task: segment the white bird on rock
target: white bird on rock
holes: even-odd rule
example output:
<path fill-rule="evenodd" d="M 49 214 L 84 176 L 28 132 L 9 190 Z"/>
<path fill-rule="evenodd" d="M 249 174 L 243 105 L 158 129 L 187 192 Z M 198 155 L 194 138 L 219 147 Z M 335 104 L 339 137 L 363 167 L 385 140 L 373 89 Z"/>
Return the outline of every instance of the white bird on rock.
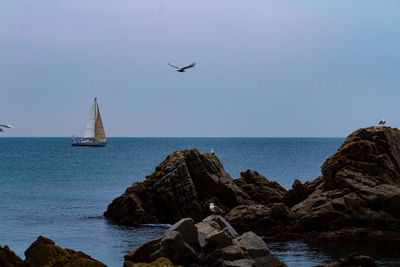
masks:
<path fill-rule="evenodd" d="M 386 122 L 383 118 L 381 121 L 380 119 L 380 122 L 378 124 L 383 126 Z"/>
<path fill-rule="evenodd" d="M 217 214 L 221 214 L 225 213 L 225 211 L 213 203 L 212 202 L 209 204 L 209 208 L 210 210 L 213 214 L 213 215 Z"/>
<path fill-rule="evenodd" d="M 13 126 L 12 125 L 4 124 L 0 124 L 0 132 L 4 131 L 3 128 L 13 128 Z"/>
<path fill-rule="evenodd" d="M 192 63 L 191 65 L 180 68 L 181 67 L 177 67 L 169 63 L 168 64 L 168 65 L 174 68 L 175 68 L 176 71 L 181 72 L 185 72 L 185 70 L 191 68 L 195 66 L 195 63 Z"/>

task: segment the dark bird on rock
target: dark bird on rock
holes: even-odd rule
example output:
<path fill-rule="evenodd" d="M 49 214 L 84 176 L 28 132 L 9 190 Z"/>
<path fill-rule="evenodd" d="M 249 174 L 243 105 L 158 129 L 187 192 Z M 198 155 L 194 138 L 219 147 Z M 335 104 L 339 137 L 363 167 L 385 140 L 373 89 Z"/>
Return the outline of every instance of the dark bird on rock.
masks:
<path fill-rule="evenodd" d="M 4 124 L 0 124 L 0 132 L 3 132 L 5 130 L 2 128 L 13 128 L 13 126 L 11 125 Z"/>
<path fill-rule="evenodd" d="M 185 72 L 185 70 L 191 68 L 195 66 L 195 63 L 192 63 L 191 65 L 184 67 L 180 68 L 173 65 L 169 63 L 168 64 L 168 65 L 174 68 L 175 68 L 176 71 L 181 72 Z"/>
<path fill-rule="evenodd" d="M 383 126 L 386 122 L 383 118 L 381 121 L 380 119 L 380 122 L 378 124 Z"/>
<path fill-rule="evenodd" d="M 225 213 L 225 211 L 213 203 L 212 202 L 209 204 L 209 208 L 210 210 L 213 214 L 213 215 L 217 214 L 221 214 Z"/>

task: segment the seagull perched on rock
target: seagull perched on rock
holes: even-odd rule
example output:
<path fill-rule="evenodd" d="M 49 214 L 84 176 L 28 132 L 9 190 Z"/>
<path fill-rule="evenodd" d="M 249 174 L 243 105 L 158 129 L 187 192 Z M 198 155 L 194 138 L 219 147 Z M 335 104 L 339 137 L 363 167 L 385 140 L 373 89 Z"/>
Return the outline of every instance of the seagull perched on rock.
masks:
<path fill-rule="evenodd" d="M 383 126 L 386 122 L 383 118 L 381 121 L 380 119 L 380 122 L 378 124 Z"/>
<path fill-rule="evenodd" d="M 213 215 L 217 214 L 221 214 L 225 213 L 225 211 L 213 203 L 212 202 L 209 204 L 209 208 L 210 210 L 213 214 Z"/>
<path fill-rule="evenodd" d="M 13 128 L 13 126 L 11 125 L 4 124 L 0 124 L 0 132 L 4 131 L 3 128 Z"/>
<path fill-rule="evenodd" d="M 180 68 L 173 65 L 169 63 L 168 64 L 168 65 L 174 68 L 175 68 L 176 71 L 181 72 L 185 72 L 185 70 L 191 68 L 195 66 L 195 63 L 192 63 L 191 65 Z"/>

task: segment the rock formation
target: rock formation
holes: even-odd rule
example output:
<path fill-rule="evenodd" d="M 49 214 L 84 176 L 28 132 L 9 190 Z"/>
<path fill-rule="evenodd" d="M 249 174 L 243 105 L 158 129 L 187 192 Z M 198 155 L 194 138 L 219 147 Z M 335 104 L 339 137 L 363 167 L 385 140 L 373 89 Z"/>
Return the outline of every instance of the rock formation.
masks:
<path fill-rule="evenodd" d="M 293 206 L 292 211 L 297 214 L 298 220 L 294 225 L 294 230 L 302 231 L 313 230 L 331 231 L 341 229 L 363 227 L 376 230 L 393 231 L 400 232 L 400 131 L 389 127 L 371 127 L 364 129 L 359 129 L 350 135 L 334 155 L 328 158 L 322 166 L 323 180 L 306 199 Z"/>
<path fill-rule="evenodd" d="M 290 238 L 296 236 L 313 239 L 317 238 L 328 239 L 360 239 L 393 238 L 400 236 L 400 131 L 389 127 L 370 127 L 356 131 L 347 138 L 335 154 L 328 158 L 322 167 L 322 176 L 313 181 L 303 184 L 299 181 L 295 181 L 292 189 L 286 192 L 283 197 L 283 203 L 287 208 L 280 206 L 280 213 L 272 213 L 271 204 L 261 206 L 247 205 L 234 208 L 225 218 L 236 228 L 242 231 L 255 230 L 256 233 L 266 235 L 285 235 Z"/>
<path fill-rule="evenodd" d="M 166 257 L 174 264 L 193 267 L 200 266 L 254 266 L 252 267 L 261 266 L 270 267 L 277 266 L 287 266 L 270 252 L 267 246 L 261 238 L 252 232 L 247 232 L 239 236 L 229 223 L 222 216 L 209 216 L 199 223 L 195 224 L 192 218 L 186 218 L 181 220 L 169 228 L 165 234 L 160 238 L 153 240 L 134 250 L 125 256 L 125 266 L 132 266 L 136 262 L 151 262 L 161 257 Z"/>
<path fill-rule="evenodd" d="M 134 225 L 145 223 L 173 223 L 188 216 L 199 222 L 209 214 L 208 203 L 212 201 L 227 211 L 226 218 L 239 232 L 253 231 L 257 234 L 278 236 L 288 238 L 302 237 L 315 238 L 347 238 L 356 239 L 381 237 L 386 238 L 400 236 L 400 130 L 388 127 L 370 127 L 357 130 L 348 137 L 335 154 L 328 158 L 321 168 L 323 174 L 314 180 L 303 184 L 297 180 L 293 183 L 292 189 L 287 191 L 277 183 L 268 181 L 265 177 L 251 170 L 242 173 L 239 179 L 233 180 L 225 170 L 216 156 L 209 154 L 201 154 L 195 149 L 175 152 L 166 158 L 144 182 L 133 184 L 126 192 L 111 203 L 104 215 L 119 224 Z"/>
<path fill-rule="evenodd" d="M 47 267 L 51 266 L 64 267 L 106 267 L 106 265 L 94 259 L 80 251 L 78 252 L 68 248 L 64 249 L 58 246 L 51 240 L 40 235 L 37 240 L 31 244 L 31 245 L 25 252 L 26 259 L 25 262 L 6 246 L 3 249 L 0 245 L 0 267 Z"/>
<path fill-rule="evenodd" d="M 68 248 L 64 249 L 58 246 L 51 240 L 40 235 L 37 240 L 25 251 L 25 257 L 26 255 L 25 263 L 27 267 L 63 266 L 86 267 L 105 267 L 106 265 L 102 263 L 79 251 L 77 252 L 73 250 Z"/>
<path fill-rule="evenodd" d="M 225 210 L 229 210 L 234 207 L 242 204 L 249 203 L 250 199 L 248 195 L 240 190 L 228 173 L 224 170 L 222 165 L 216 156 L 209 154 L 200 154 L 196 148 L 191 150 L 177 151 L 167 157 L 155 170 L 144 182 L 136 183 L 129 187 L 123 195 L 113 200 L 104 214 L 104 216 L 120 224 L 130 225 L 134 225 L 146 223 L 174 223 L 183 218 L 190 217 L 197 221 L 201 220 L 210 214 L 208 207 L 209 202 L 213 202 Z"/>
<path fill-rule="evenodd" d="M 247 232 L 239 236 L 229 223 L 221 216 L 211 216 L 196 224 L 189 218 L 183 219 L 171 227 L 162 237 L 149 242 L 134 250 L 126 255 L 123 267 L 200 267 L 212 266 L 217 267 L 256 267 L 260 266 L 267 267 L 282 267 L 287 266 L 270 252 L 267 246 L 260 237 L 251 232 Z M 68 248 L 63 249 L 47 238 L 40 236 L 25 252 L 26 260 L 24 261 L 6 246 L 0 246 L 0 267 L 105 267 L 106 265 L 81 252 L 77 252 Z M 374 260 L 370 257 L 354 254 L 330 264 L 320 265 L 315 267 L 334 267 L 355 266 L 376 267 Z M 181 262 L 186 264 L 177 265 L 172 262 Z"/>

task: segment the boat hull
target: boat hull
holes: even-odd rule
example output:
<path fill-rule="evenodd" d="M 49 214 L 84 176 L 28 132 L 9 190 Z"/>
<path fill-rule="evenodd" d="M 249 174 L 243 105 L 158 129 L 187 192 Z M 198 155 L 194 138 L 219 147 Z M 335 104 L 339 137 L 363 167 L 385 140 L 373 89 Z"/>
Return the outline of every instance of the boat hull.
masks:
<path fill-rule="evenodd" d="M 86 141 L 84 142 L 74 142 L 70 144 L 73 146 L 89 146 L 100 147 L 104 147 L 109 143 L 106 141 Z"/>

